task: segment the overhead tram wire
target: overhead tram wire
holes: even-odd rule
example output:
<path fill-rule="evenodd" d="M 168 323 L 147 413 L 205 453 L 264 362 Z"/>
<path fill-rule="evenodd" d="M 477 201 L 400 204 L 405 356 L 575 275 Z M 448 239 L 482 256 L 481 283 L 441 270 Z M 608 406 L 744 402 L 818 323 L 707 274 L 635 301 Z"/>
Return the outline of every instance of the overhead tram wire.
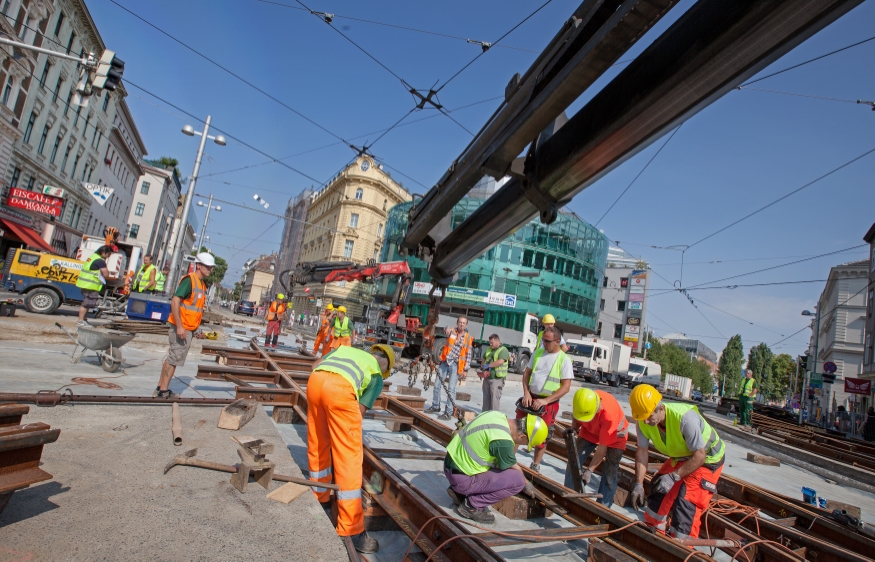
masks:
<path fill-rule="evenodd" d="M 812 95 L 765 89 L 740 86 L 736 90 L 745 90 L 762 92 L 807 98 L 830 101 L 859 105 L 858 101 Z"/>
<path fill-rule="evenodd" d="M 766 283 L 746 284 L 732 285 L 709 287 L 703 287 L 684 289 L 688 291 L 697 290 L 701 290 L 718 289 L 722 290 L 729 289 L 731 290 L 739 288 L 749 287 L 772 286 L 798 284 L 805 284 L 823 282 L 828 281 L 824 279 L 819 279 L 817 280 L 787 281 Z M 658 293 L 650 294 L 650 296 L 658 296 L 664 294 L 666 294 L 677 291 L 674 289 Z"/>
<path fill-rule="evenodd" d="M 251 242 L 242 248 L 238 249 L 238 251 L 226 260 L 229 264 L 240 252 L 247 250 L 245 249 L 250 246 L 257 241 L 263 236 L 277 225 L 281 219 L 279 218 L 270 225 L 270 226 L 255 239 Z"/>

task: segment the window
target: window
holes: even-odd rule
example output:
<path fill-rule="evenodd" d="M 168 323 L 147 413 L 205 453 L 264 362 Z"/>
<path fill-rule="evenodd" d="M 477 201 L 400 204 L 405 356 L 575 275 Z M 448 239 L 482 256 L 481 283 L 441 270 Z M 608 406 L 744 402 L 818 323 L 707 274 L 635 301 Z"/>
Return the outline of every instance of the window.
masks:
<path fill-rule="evenodd" d="M 39 80 L 39 86 L 44 88 L 46 83 L 51 66 L 51 63 L 47 60 L 45 64 Z"/>
<path fill-rule="evenodd" d="M 873 345 L 873 337 L 871 332 L 866 334 L 866 343 L 868 358 L 868 364 L 872 365 L 875 361 L 875 345 Z"/>
<path fill-rule="evenodd" d="M 55 103 L 57 101 L 63 82 L 63 76 L 59 74 L 56 85 L 52 94 L 52 103 Z"/>
<path fill-rule="evenodd" d="M 602 322 L 598 322 L 596 332 L 596 334 L 595 334 L 597 337 L 601 337 L 602 326 Z"/>
<path fill-rule="evenodd" d="M 14 83 L 14 78 L 10 75 L 8 78 L 5 86 L 2 93 L 2 101 L 1 99 L 3 105 L 9 106 L 11 96 Z"/>
<path fill-rule="evenodd" d="M 613 338 L 619 339 L 622 335 L 622 331 L 623 325 L 621 324 L 614 324 L 614 331 Z"/>
<path fill-rule="evenodd" d="M 68 94 L 65 104 L 63 115 L 66 117 L 70 108 L 71 101 L 73 93 L 73 89 L 71 89 Z"/>
<path fill-rule="evenodd" d="M 73 143 L 71 143 L 73 142 L 69 143 L 65 151 L 65 152 L 60 169 L 61 172 L 63 173 L 66 167 L 69 155 L 72 149 Z"/>
<path fill-rule="evenodd" d="M 351 258 L 352 256 L 354 245 L 354 241 L 350 240 L 346 240 L 344 246 L 343 258 Z"/>
<path fill-rule="evenodd" d="M 625 311 L 626 307 L 626 301 L 618 300 L 617 303 L 617 311 L 620 312 Z"/>
<path fill-rule="evenodd" d="M 363 198 L 363 190 L 360 188 L 356 190 L 355 195 L 355 199 L 358 200 L 362 200 Z"/>
<path fill-rule="evenodd" d="M 12 177 L 10 182 L 10 186 L 13 187 L 17 187 L 18 181 L 20 177 L 21 171 L 19 168 L 15 167 L 13 171 Z"/>
<path fill-rule="evenodd" d="M 53 146 L 50 158 L 50 163 L 54 163 L 56 158 L 57 152 L 60 144 L 63 138 L 63 133 L 59 132 L 53 145 Z"/>
<path fill-rule="evenodd" d="M 382 210 L 385 211 L 387 210 L 387 201 L 388 200 L 384 199 Z"/>
<path fill-rule="evenodd" d="M 32 112 L 28 120 L 25 130 L 23 138 L 23 142 L 30 144 L 29 143 L 35 121 L 37 116 L 36 112 Z"/>
<path fill-rule="evenodd" d="M 139 231 L 139 225 L 135 224 L 131 224 L 130 228 L 129 237 L 129 238 L 136 239 Z"/>
<path fill-rule="evenodd" d="M 103 102 L 102 109 L 106 113 L 107 109 L 109 102 L 110 95 L 109 91 L 106 91 L 105 94 Z"/>
<path fill-rule="evenodd" d="M 603 287 L 607 287 L 608 285 L 608 277 L 606 276 L 604 276 L 602 285 Z"/>
<path fill-rule="evenodd" d="M 145 207 L 145 203 L 137 203 L 136 206 L 135 211 L 135 215 L 138 216 L 143 216 Z"/>
<path fill-rule="evenodd" d="M 353 213 L 350 216 L 349 227 L 353 228 L 357 228 L 359 219 L 359 214 Z"/>
<path fill-rule="evenodd" d="M 74 33 L 71 29 L 71 32 L 66 49 L 66 54 L 70 54 L 74 40 L 75 40 L 76 36 L 75 31 Z"/>
<path fill-rule="evenodd" d="M 870 289 L 868 293 L 867 312 L 867 316 L 872 318 L 873 312 L 873 300 L 875 300 L 875 289 Z"/>
<path fill-rule="evenodd" d="M 78 166 L 78 163 L 81 157 L 81 154 L 77 154 L 74 160 L 74 162 L 71 170 L 70 175 L 71 178 L 75 176 L 75 172 Z"/>
<path fill-rule="evenodd" d="M 26 188 L 28 191 L 32 191 L 35 183 L 35 179 L 32 175 L 28 180 Z"/>
<path fill-rule="evenodd" d="M 602 311 L 605 309 L 605 299 L 601 299 L 600 304 L 599 310 Z"/>
<path fill-rule="evenodd" d="M 62 10 L 61 12 L 60 10 L 59 14 L 54 32 L 54 37 L 58 37 L 60 31 L 63 23 L 65 19 L 65 15 Z"/>
<path fill-rule="evenodd" d="M 92 146 L 93 147 L 99 149 L 99 145 L 102 138 L 102 133 L 99 129 L 95 128 L 95 132 L 93 137 Z"/>
<path fill-rule="evenodd" d="M 38 144 L 38 155 L 43 153 L 48 134 L 51 128 L 51 124 L 47 122 L 45 125 Z"/>
<path fill-rule="evenodd" d="M 143 182 L 141 186 L 141 191 L 140 189 L 141 194 L 148 194 L 149 192 L 150 183 L 148 182 Z"/>
<path fill-rule="evenodd" d="M 383 229 L 384 225 L 382 223 L 378 225 L 377 237 L 380 238 L 381 238 L 383 234 Z"/>
<path fill-rule="evenodd" d="M 91 166 L 86 179 L 85 177 L 85 181 L 87 182 L 91 182 L 92 175 L 94 170 L 94 166 Z"/>
<path fill-rule="evenodd" d="M 3 3 L 2 10 L 0 10 L 4 16 L 8 16 L 9 14 L 11 4 L 11 0 L 5 0 Z"/>
<path fill-rule="evenodd" d="M 86 120 L 83 129 L 83 133 L 82 135 L 84 139 L 90 122 L 90 117 L 91 117 L 90 113 L 86 116 Z"/>

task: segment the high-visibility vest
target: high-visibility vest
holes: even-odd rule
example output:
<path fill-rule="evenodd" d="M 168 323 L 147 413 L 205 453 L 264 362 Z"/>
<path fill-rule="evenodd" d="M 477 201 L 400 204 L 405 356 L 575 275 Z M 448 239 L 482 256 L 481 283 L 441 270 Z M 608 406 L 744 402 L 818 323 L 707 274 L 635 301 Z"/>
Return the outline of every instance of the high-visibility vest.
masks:
<path fill-rule="evenodd" d="M 484 355 L 484 359 L 486 363 L 491 363 L 496 360 L 497 360 L 502 351 L 506 351 L 505 347 L 501 345 L 498 349 L 494 349 L 490 346 L 486 351 Z M 508 371 L 508 362 L 506 359 L 503 365 L 489 369 L 495 378 L 506 378 Z"/>
<path fill-rule="evenodd" d="M 349 324 L 349 317 L 346 315 L 340 323 L 340 318 L 335 318 L 333 327 L 334 331 L 334 337 L 346 337 L 351 335 L 351 330 Z"/>
<path fill-rule="evenodd" d="M 382 375 L 379 364 L 376 358 L 368 352 L 348 346 L 341 346 L 324 357 L 322 361 L 316 366 L 316 370 L 331 372 L 340 375 L 351 384 L 356 394 L 359 399 L 371 383 L 372 375 Z"/>
<path fill-rule="evenodd" d="M 156 271 L 156 279 L 155 292 L 164 292 L 166 277 L 161 271 Z"/>
<path fill-rule="evenodd" d="M 100 281 L 99 275 L 99 271 L 89 269 L 95 260 L 103 259 L 101 255 L 97 253 L 93 253 L 84 263 L 77 279 L 76 286 L 82 289 L 93 291 L 100 291 L 103 287 L 104 283 Z"/>
<path fill-rule="evenodd" d="M 141 292 L 145 290 L 149 282 L 150 274 L 152 270 L 156 269 L 154 265 L 151 264 L 147 266 L 142 266 L 135 279 L 132 289 L 134 291 Z M 156 275 L 156 284 L 157 282 L 157 273 Z"/>
<path fill-rule="evenodd" d="M 642 423 L 637 424 L 641 431 L 660 453 L 667 455 L 674 461 L 683 460 L 692 457 L 693 452 L 689 450 L 680 430 L 680 422 L 684 414 L 691 410 L 695 410 L 700 415 L 696 406 L 689 404 L 670 402 L 663 402 L 666 414 L 665 423 L 666 430 L 664 440 L 658 427 Z M 725 447 L 723 442 L 715 431 L 703 417 L 704 428 L 701 436 L 705 444 L 706 457 L 705 464 L 712 464 L 718 462 L 724 457 Z"/>
<path fill-rule="evenodd" d="M 513 440 L 507 417 L 499 411 L 487 411 L 479 415 L 452 438 L 446 449 L 458 469 L 468 476 L 473 476 L 487 471 L 495 466 L 497 459 L 489 453 L 489 446 L 492 441 L 505 440 L 513 444 Z"/>
<path fill-rule="evenodd" d="M 742 380 L 741 387 L 739 395 L 740 396 L 750 397 L 755 384 L 755 380 L 752 376 L 751 380 L 746 378 Z"/>
<path fill-rule="evenodd" d="M 465 332 L 459 355 L 457 372 L 460 374 L 466 372 L 467 368 L 466 362 L 469 348 L 473 345 L 473 337 L 467 332 Z M 442 349 L 440 357 L 441 362 L 446 362 L 450 349 L 455 345 L 458 334 L 454 329 L 447 339 L 447 343 Z"/>
<path fill-rule="evenodd" d="M 184 328 L 189 331 L 195 331 L 200 326 L 206 299 L 206 293 L 204 283 L 194 274 L 189 274 L 182 279 L 191 278 L 192 292 L 188 299 L 181 302 L 180 309 L 180 317 Z M 170 323 L 175 325 L 175 320 L 171 313 L 169 320 Z"/>
<path fill-rule="evenodd" d="M 267 319 L 268 321 L 272 321 L 276 319 L 285 312 L 287 307 L 285 303 L 280 303 L 275 300 L 271 304 L 268 310 Z"/>
<path fill-rule="evenodd" d="M 542 396 L 550 395 L 561 387 L 561 375 L 562 367 L 567 357 L 565 353 L 561 350 L 557 352 L 557 356 L 547 377 L 542 388 L 538 391 L 532 393 Z M 547 352 L 542 348 L 535 350 L 534 358 L 531 369 L 534 374 L 539 359 Z"/>

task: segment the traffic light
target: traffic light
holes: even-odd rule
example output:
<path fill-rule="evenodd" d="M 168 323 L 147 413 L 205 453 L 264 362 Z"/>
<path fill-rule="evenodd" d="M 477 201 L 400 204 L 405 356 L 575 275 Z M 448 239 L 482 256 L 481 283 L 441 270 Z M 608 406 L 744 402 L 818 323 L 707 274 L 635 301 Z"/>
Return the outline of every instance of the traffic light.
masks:
<path fill-rule="evenodd" d="M 800 369 L 803 373 L 804 372 L 808 370 L 808 364 L 809 356 L 807 355 L 799 355 L 798 358 Z"/>
<path fill-rule="evenodd" d="M 822 376 L 823 384 L 834 384 L 836 379 L 836 374 L 834 373 L 822 373 Z"/>
<path fill-rule="evenodd" d="M 101 89 L 110 91 L 114 91 L 118 86 L 123 76 L 125 63 L 119 59 L 113 51 L 105 50 L 98 63 L 94 80 L 92 86 L 93 89 Z"/>

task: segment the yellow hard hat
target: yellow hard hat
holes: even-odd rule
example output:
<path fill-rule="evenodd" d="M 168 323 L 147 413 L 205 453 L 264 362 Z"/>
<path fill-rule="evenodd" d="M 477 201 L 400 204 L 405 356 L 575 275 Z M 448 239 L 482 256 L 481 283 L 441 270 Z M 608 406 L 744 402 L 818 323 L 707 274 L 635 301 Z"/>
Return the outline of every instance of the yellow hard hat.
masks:
<path fill-rule="evenodd" d="M 204 335 L 205 338 L 211 340 L 216 340 L 218 337 L 218 333 L 214 331 L 210 331 L 212 332 L 205 332 Z"/>
<path fill-rule="evenodd" d="M 284 294 L 280 293 L 278 293 L 276 298 L 279 299 L 284 299 L 286 298 Z"/>
<path fill-rule="evenodd" d="M 600 397 L 595 391 L 589 388 L 581 388 L 576 391 L 573 400 L 573 417 L 580 422 L 589 422 L 595 417 L 600 405 Z"/>
<path fill-rule="evenodd" d="M 539 417 L 529 413 L 526 418 L 526 433 L 528 437 L 528 451 L 544 443 L 548 437 L 549 429 L 548 425 Z"/>
<path fill-rule="evenodd" d="M 395 362 L 395 352 L 390 345 L 381 343 L 373 345 L 370 349 L 371 353 L 379 353 L 385 356 L 388 362 L 388 368 L 386 372 L 387 373 L 391 372 L 394 366 Z"/>
<path fill-rule="evenodd" d="M 553 315 L 548 313 L 543 316 L 542 321 L 543 324 L 555 324 L 556 321 Z"/>
<path fill-rule="evenodd" d="M 648 384 L 639 384 L 631 391 L 629 400 L 633 419 L 640 421 L 647 419 L 656 409 L 662 398 L 662 394 L 654 387 Z"/>
<path fill-rule="evenodd" d="M 337 307 L 337 311 L 339 312 L 346 313 L 347 311 L 346 307 L 341 305 L 342 306 Z"/>
<path fill-rule="evenodd" d="M 326 310 L 329 311 L 333 311 L 334 309 L 334 305 L 329 303 L 326 307 Z"/>

